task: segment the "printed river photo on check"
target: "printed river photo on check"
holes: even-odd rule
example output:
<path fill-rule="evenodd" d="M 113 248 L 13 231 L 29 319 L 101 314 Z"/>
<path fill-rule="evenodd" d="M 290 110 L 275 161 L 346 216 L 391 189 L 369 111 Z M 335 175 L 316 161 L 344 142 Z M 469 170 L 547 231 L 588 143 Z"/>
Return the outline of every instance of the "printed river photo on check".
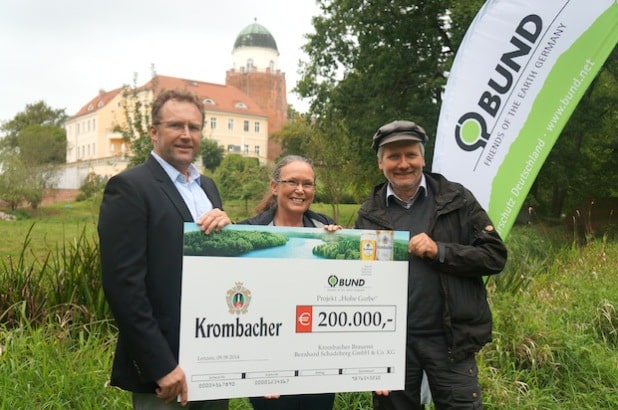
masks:
<path fill-rule="evenodd" d="M 189 256 L 207 256 L 263 258 L 326 259 L 353 260 L 387 260 L 406 261 L 408 257 L 407 252 L 407 238 L 404 234 L 399 237 L 399 232 L 343 229 L 336 232 L 327 232 L 320 228 L 307 228 L 300 230 L 296 228 L 273 227 L 269 226 L 232 225 L 225 228 L 220 232 L 204 235 L 200 230 L 186 231 L 184 237 L 184 255 Z"/>

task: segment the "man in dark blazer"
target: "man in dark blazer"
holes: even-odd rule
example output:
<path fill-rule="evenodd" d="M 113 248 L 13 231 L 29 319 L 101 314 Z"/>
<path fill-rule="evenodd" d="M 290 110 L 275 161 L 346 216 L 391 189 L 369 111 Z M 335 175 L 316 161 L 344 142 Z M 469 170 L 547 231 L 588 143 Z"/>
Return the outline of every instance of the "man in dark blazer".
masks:
<path fill-rule="evenodd" d="M 132 392 L 134 409 L 164 409 L 187 405 L 187 386 L 185 374 L 178 364 L 182 261 L 183 255 L 183 222 L 197 222 L 206 235 L 232 222 L 223 210 L 220 195 L 213 181 L 199 173 L 193 163 L 199 152 L 204 116 L 203 105 L 197 97 L 184 91 L 172 90 L 160 94 L 153 104 L 150 134 L 154 149 L 146 162 L 112 177 L 106 185 L 100 211 L 98 227 L 102 265 L 102 278 L 104 291 L 116 321 L 119 331 L 110 384 Z M 227 400 L 188 403 L 191 409 L 228 409 Z"/>

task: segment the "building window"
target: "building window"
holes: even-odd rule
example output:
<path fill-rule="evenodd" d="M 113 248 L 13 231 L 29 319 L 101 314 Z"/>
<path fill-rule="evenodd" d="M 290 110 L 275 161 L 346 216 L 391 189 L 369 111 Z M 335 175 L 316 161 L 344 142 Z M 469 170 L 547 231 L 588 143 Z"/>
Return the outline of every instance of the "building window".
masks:
<path fill-rule="evenodd" d="M 248 120 L 244 120 L 243 125 L 243 131 L 245 132 L 249 132 L 250 125 Z"/>
<path fill-rule="evenodd" d="M 238 145 L 229 144 L 227 147 L 227 152 L 230 153 L 240 153 L 241 149 L 242 148 Z"/>
<path fill-rule="evenodd" d="M 260 133 L 260 122 L 256 121 L 254 124 L 254 129 L 255 133 Z"/>
<path fill-rule="evenodd" d="M 243 150 L 244 154 L 248 154 L 249 152 L 249 146 L 248 144 L 244 144 L 243 146 Z"/>
<path fill-rule="evenodd" d="M 259 145 L 255 145 L 254 148 L 255 155 L 259 157 L 260 153 L 260 147 Z"/>
<path fill-rule="evenodd" d="M 253 59 L 248 59 L 247 61 L 246 68 L 247 72 L 251 72 L 254 71 L 254 63 Z"/>
<path fill-rule="evenodd" d="M 274 61 L 270 60 L 269 65 L 269 66 L 271 73 L 274 73 Z"/>
<path fill-rule="evenodd" d="M 228 119 L 228 130 L 233 131 L 234 129 L 234 119 Z"/>
<path fill-rule="evenodd" d="M 217 127 L 217 118 L 215 117 L 211 117 L 210 120 L 210 128 L 212 129 L 216 129 Z"/>

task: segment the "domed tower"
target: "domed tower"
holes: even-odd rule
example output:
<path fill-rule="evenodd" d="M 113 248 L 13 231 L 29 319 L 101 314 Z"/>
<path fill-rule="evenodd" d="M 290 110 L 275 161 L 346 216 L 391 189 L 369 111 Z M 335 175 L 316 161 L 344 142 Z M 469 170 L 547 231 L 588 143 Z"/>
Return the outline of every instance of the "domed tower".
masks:
<path fill-rule="evenodd" d="M 280 131 L 287 121 L 287 103 L 285 74 L 280 71 L 278 58 L 279 54 L 276 42 L 272 35 L 266 28 L 254 21 L 254 23 L 247 26 L 237 35 L 232 52 L 233 68 L 226 73 L 226 85 L 234 86 L 249 96 L 267 113 L 269 121 L 269 134 Z M 268 148 L 268 159 L 272 161 L 281 155 L 281 147 L 269 139 Z"/>

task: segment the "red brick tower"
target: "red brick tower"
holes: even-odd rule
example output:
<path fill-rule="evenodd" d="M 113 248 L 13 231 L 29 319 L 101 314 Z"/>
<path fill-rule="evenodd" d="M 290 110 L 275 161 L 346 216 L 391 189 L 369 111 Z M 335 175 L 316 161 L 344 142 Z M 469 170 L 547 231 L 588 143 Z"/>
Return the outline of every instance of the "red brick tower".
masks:
<path fill-rule="evenodd" d="M 287 100 L 285 74 L 280 70 L 278 58 L 279 54 L 275 39 L 265 27 L 255 22 L 242 30 L 236 38 L 232 52 L 233 68 L 226 72 L 226 85 L 234 86 L 252 98 L 268 115 L 269 129 L 269 135 L 281 130 L 287 122 Z M 274 161 L 281 153 L 281 147 L 269 138 L 268 147 L 268 161 Z"/>

